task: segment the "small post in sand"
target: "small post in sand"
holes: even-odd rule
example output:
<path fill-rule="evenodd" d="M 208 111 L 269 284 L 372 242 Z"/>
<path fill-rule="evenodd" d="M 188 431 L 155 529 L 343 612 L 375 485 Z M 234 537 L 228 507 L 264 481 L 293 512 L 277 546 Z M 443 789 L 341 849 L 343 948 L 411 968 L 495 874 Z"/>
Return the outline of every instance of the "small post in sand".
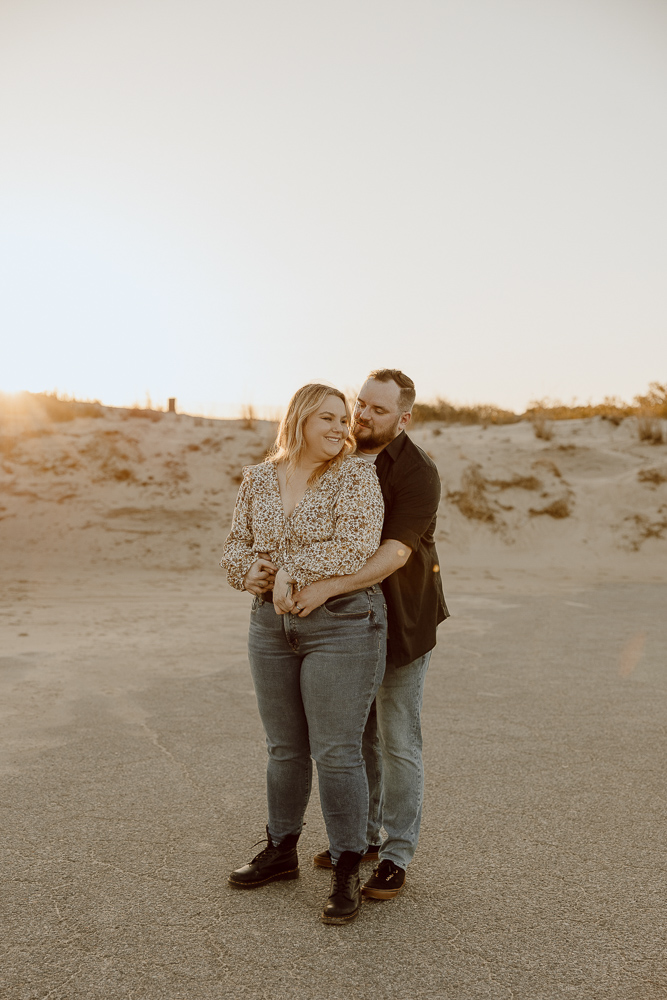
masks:
<path fill-rule="evenodd" d="M 171 396 L 168 400 L 168 413 L 176 413 L 176 398 Z"/>

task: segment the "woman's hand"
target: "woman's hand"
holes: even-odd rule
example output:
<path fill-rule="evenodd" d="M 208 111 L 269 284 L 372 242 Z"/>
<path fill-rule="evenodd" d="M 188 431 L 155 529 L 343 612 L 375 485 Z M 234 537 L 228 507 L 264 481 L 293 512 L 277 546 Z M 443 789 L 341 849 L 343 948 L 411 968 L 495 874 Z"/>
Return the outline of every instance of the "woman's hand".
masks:
<path fill-rule="evenodd" d="M 244 589 L 249 592 L 256 595 L 260 595 L 265 592 L 272 589 L 277 568 L 268 558 L 264 553 L 259 553 L 259 558 L 253 563 L 243 581 Z"/>
<path fill-rule="evenodd" d="M 282 614 L 289 613 L 294 606 L 294 602 L 292 598 L 292 587 L 294 582 L 287 572 L 284 568 L 280 568 L 276 574 L 273 589 L 273 598 L 274 608 L 277 614 Z"/>
<path fill-rule="evenodd" d="M 340 591 L 336 589 L 336 583 L 339 578 L 332 578 L 319 581 L 313 584 L 308 585 L 304 589 L 293 594 L 294 608 L 299 617 L 307 617 L 311 612 L 325 603 L 329 598 L 337 595 Z"/>

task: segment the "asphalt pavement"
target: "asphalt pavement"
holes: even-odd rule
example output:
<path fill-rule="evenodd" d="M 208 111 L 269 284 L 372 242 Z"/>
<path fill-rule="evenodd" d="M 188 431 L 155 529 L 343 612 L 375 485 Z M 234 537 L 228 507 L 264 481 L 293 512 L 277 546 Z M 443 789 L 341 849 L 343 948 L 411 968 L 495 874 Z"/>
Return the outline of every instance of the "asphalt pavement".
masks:
<path fill-rule="evenodd" d="M 0 991 L 4 1000 L 331 1000 L 511 1000 L 656 1000 L 667 997 L 666 912 L 667 586 L 628 584 L 545 593 L 478 594 L 472 586 L 448 591 L 453 618 L 442 627 L 427 679 L 424 710 L 426 798 L 420 845 L 402 893 L 392 901 L 365 901 L 358 921 L 347 927 L 322 926 L 317 916 L 328 893 L 328 874 L 312 866 L 312 855 L 327 844 L 315 790 L 299 847 L 301 878 L 251 891 L 230 889 L 226 875 L 258 851 L 265 824 L 264 785 L 265 749 L 244 651 L 247 611 L 246 597 L 185 574 L 158 586 L 90 592 L 81 586 L 27 585 L 21 609 L 33 604 L 33 624 L 21 639 L 12 631 L 0 654 L 4 755 L 0 781 L 3 868 Z"/>

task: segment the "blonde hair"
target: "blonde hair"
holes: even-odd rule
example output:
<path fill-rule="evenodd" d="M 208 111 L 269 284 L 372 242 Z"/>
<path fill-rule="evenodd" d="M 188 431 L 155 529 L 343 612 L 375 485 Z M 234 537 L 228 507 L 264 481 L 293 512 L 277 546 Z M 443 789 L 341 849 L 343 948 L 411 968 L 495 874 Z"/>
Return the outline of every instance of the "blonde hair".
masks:
<path fill-rule="evenodd" d="M 334 396 L 343 401 L 349 423 L 350 411 L 348 401 L 342 392 L 328 385 L 317 383 L 310 383 L 298 389 L 290 401 L 286 412 L 280 424 L 274 446 L 266 461 L 276 464 L 286 461 L 288 472 L 294 471 L 306 447 L 303 431 L 305 423 L 309 416 L 318 411 L 327 396 Z M 340 451 L 335 457 L 323 463 L 313 473 L 308 481 L 311 485 L 328 470 L 337 468 L 354 449 L 354 441 L 351 435 L 346 438 Z"/>

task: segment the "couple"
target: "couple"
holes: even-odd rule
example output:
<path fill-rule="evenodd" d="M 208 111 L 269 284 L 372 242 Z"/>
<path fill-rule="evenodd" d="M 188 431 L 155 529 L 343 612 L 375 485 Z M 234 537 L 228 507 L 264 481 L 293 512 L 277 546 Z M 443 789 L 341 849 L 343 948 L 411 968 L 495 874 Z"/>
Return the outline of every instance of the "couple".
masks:
<path fill-rule="evenodd" d="M 320 918 L 327 924 L 343 924 L 358 916 L 362 894 L 379 899 L 393 898 L 401 889 L 418 840 L 423 794 L 420 715 L 425 676 L 438 624 L 448 616 L 433 537 L 441 485 L 435 463 L 405 435 L 415 397 L 414 382 L 397 369 L 380 369 L 370 373 L 356 401 L 350 435 L 350 415 L 344 394 L 326 385 L 308 384 L 294 394 L 278 432 L 275 449 L 263 464 L 246 468 L 221 562 L 233 587 L 253 593 L 249 638 L 249 661 L 267 741 L 268 847 L 229 877 L 231 885 L 250 889 L 274 880 L 298 878 L 297 845 L 311 789 L 312 759 L 317 763 L 321 805 L 330 845 L 314 858 L 315 866 L 332 868 L 331 891 Z M 362 888 L 358 867 L 363 859 L 380 862 Z"/>

